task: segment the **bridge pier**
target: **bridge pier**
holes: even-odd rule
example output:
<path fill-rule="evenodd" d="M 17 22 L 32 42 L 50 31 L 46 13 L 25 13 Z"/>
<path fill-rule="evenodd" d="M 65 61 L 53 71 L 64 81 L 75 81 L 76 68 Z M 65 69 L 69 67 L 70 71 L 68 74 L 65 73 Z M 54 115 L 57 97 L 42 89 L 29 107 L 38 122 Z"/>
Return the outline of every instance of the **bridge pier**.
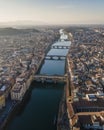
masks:
<path fill-rule="evenodd" d="M 43 79 L 42 77 L 41 82 L 44 83 L 44 78 Z"/>

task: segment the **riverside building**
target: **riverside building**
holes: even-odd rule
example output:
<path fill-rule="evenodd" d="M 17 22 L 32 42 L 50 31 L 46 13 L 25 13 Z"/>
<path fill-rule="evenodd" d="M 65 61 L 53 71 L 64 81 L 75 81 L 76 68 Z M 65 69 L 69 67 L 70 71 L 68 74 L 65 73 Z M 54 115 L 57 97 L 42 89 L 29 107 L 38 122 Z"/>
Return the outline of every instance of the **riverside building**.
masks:
<path fill-rule="evenodd" d="M 80 30 L 80 29 L 74 32 L 73 31 L 73 35 L 74 41 L 73 39 L 73 44 L 70 49 L 69 52 L 67 59 L 69 77 L 70 79 L 70 83 L 69 88 L 66 88 L 66 96 L 67 110 L 69 121 L 69 125 L 71 130 L 91 130 L 89 129 L 98 130 L 104 130 L 104 83 L 103 85 L 104 79 L 104 37 L 97 32 L 90 28 L 91 29 L 84 30 Z"/>

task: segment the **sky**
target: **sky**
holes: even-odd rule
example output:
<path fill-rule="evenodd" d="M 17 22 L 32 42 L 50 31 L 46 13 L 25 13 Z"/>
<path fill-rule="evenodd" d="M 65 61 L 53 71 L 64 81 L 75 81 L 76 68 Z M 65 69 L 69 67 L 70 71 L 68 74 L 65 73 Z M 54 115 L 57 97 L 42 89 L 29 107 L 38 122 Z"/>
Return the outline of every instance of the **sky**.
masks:
<path fill-rule="evenodd" d="M 39 23 L 40 22 L 47 24 L 104 24 L 104 0 L 0 0 L 0 22 L 21 21 L 31 21 Z"/>

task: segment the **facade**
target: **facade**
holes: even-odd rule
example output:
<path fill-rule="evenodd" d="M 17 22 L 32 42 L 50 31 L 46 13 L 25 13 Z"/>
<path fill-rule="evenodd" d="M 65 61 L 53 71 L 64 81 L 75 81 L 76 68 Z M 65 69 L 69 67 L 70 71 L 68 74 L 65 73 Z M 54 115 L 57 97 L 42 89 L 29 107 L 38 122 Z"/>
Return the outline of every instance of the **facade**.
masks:
<path fill-rule="evenodd" d="M 104 130 L 104 82 L 103 84 L 104 78 L 104 37 L 100 36 L 92 30 L 93 31 L 90 31 L 74 32 L 74 36 L 73 34 L 74 40 L 73 44 L 70 48 L 69 53 L 67 57 L 67 68 L 69 76 L 69 84 L 67 88 L 66 89 L 66 97 L 67 111 L 69 122 L 69 124 L 70 130 Z"/>
<path fill-rule="evenodd" d="M 33 79 L 33 78 L 32 74 L 28 80 L 27 78 L 26 85 L 26 89 L 29 89 L 29 87 Z"/>
<path fill-rule="evenodd" d="M 0 91 L 0 108 L 1 110 L 4 106 L 5 108 L 5 97 L 4 93 Z"/>
<path fill-rule="evenodd" d="M 18 78 L 18 80 L 14 86 L 13 87 L 11 91 L 11 99 L 14 100 L 22 100 L 23 97 L 26 91 L 26 85 L 24 81 L 22 80 L 24 79 L 19 80 Z"/>
<path fill-rule="evenodd" d="M 26 92 L 28 90 L 33 78 L 32 79 L 32 74 L 29 78 L 27 73 L 27 77 L 26 75 L 26 73 L 24 78 L 20 77 L 22 78 L 18 77 L 16 80 L 16 82 L 11 91 L 11 99 L 14 100 L 22 100 L 24 95 Z"/>

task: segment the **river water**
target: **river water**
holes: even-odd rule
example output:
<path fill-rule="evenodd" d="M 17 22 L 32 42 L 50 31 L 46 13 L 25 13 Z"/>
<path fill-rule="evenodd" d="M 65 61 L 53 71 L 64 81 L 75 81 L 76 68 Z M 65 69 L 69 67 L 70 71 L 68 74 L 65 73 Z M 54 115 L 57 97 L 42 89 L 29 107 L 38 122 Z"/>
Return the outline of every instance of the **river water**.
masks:
<path fill-rule="evenodd" d="M 57 84 L 51 83 L 46 83 L 42 84 L 42 83 L 33 82 L 31 85 L 31 88 L 28 96 L 25 102 L 11 120 L 8 126 L 7 130 L 56 130 L 56 126 L 54 123 L 55 118 L 57 117 L 59 104 L 62 97 L 64 86 L 64 84 L 62 83 L 55 83 Z M 45 60 L 41 68 L 39 73 L 42 74 L 55 75 L 53 74 L 64 75 L 65 73 L 65 60 Z M 50 51 L 46 54 L 49 55 L 61 55 L 65 56 L 67 54 L 68 50 L 69 49 L 50 49 Z M 70 46 L 71 42 L 69 41 L 65 41 L 59 42 L 59 41 L 55 43 L 51 46 L 58 45 L 65 45 Z"/>

